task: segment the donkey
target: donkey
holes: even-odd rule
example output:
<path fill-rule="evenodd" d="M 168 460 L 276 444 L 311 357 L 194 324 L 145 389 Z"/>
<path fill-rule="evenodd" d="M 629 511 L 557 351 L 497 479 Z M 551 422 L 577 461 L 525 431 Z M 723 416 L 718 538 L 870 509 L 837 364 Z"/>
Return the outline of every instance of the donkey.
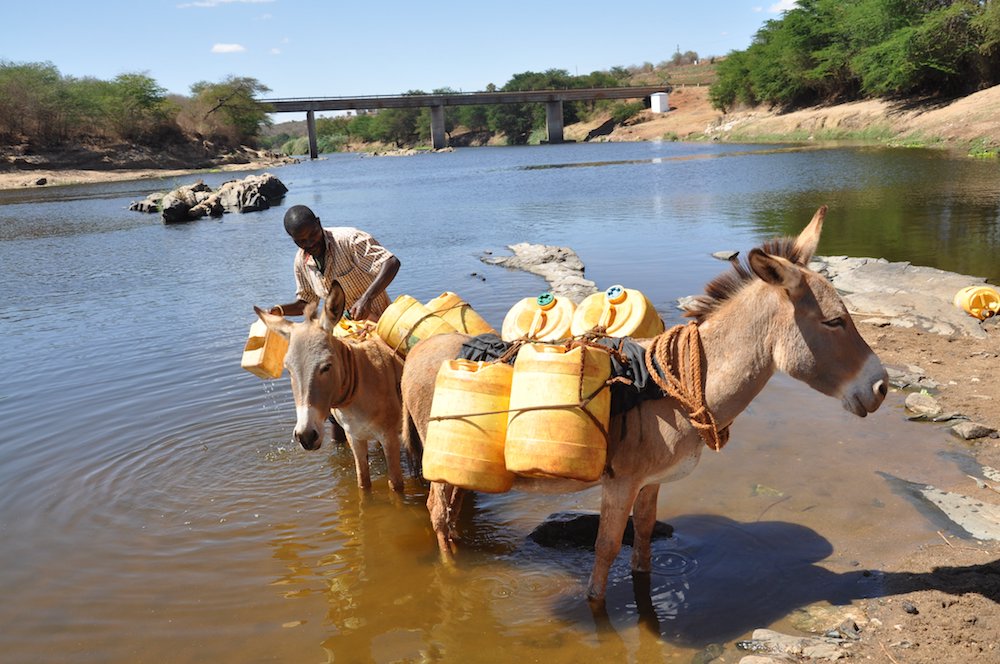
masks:
<path fill-rule="evenodd" d="M 400 425 L 401 417 L 400 383 L 403 365 L 401 360 L 378 336 L 360 341 L 346 341 L 332 335 L 333 327 L 342 316 L 346 300 L 342 287 L 335 281 L 321 313 L 317 315 L 317 305 L 307 305 L 303 323 L 294 323 L 279 315 L 274 315 L 255 307 L 255 311 L 268 328 L 290 340 L 284 363 L 290 375 L 297 416 L 293 437 L 305 450 L 317 450 L 323 444 L 325 423 L 332 409 L 344 429 L 355 460 L 357 483 L 363 489 L 370 489 L 371 481 L 368 460 L 368 443 L 375 440 L 381 443 L 387 462 L 390 488 L 398 492 L 403 492 Z"/>
<path fill-rule="evenodd" d="M 821 393 L 841 399 L 844 408 L 861 418 L 876 410 L 886 397 L 888 377 L 880 361 L 859 334 L 839 295 L 825 278 L 806 267 L 818 244 L 826 209 L 824 205 L 798 237 L 773 240 L 749 252 L 747 264 L 734 263 L 732 271 L 713 280 L 687 310 L 700 337 L 704 404 L 718 429 L 725 429 L 762 389 L 775 371 L 783 371 Z M 594 563 L 587 587 L 587 598 L 596 604 L 603 603 L 609 569 L 620 549 L 628 517 L 632 512 L 635 532 L 631 564 L 634 573 L 649 573 L 651 557 L 651 536 L 655 521 L 659 484 L 687 476 L 698 463 L 703 447 L 698 429 L 677 397 L 662 395 L 612 418 L 608 431 L 608 460 L 602 477 L 594 484 L 565 479 L 516 478 L 513 489 L 553 493 L 581 490 L 599 484 L 603 487 Z M 404 437 L 413 428 L 422 439 L 426 436 L 436 373 L 444 360 L 454 358 L 468 336 L 442 335 L 423 340 L 409 352 L 402 379 Z M 454 551 L 455 521 L 464 490 L 433 482 L 427 503 L 443 559 L 450 560 Z M 649 351 L 660 338 L 640 341 Z"/>

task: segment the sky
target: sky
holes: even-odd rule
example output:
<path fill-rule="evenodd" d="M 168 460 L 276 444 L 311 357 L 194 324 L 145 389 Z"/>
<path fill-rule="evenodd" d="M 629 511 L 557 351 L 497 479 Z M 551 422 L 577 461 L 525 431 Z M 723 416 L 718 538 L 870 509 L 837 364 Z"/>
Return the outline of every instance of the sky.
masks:
<path fill-rule="evenodd" d="M 759 27 L 793 5 L 793 0 L 631 0 L 626 3 L 546 0 L 468 0 L 464 2 L 425 0 L 169 0 L 0 0 L 0 60 L 16 63 L 51 62 L 63 76 L 111 79 L 122 73 L 146 73 L 170 93 L 189 95 L 191 86 L 200 81 L 218 82 L 230 75 L 252 77 L 270 89 L 265 98 L 383 95 L 448 88 L 464 92 L 484 90 L 489 83 L 501 86 L 517 73 L 561 68 L 574 75 L 669 60 L 675 51 L 694 51 L 704 58 L 747 48 Z"/>

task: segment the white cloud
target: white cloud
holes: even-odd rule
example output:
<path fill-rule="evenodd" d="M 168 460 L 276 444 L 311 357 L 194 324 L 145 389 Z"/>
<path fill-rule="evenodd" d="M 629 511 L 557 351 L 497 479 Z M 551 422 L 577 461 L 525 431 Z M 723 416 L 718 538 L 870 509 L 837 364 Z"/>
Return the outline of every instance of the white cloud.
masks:
<path fill-rule="evenodd" d="M 209 8 L 229 4 L 239 3 L 240 4 L 261 4 L 273 2 L 276 0 L 195 0 L 193 1 L 177 5 L 179 9 L 194 8 Z"/>
<path fill-rule="evenodd" d="M 217 43 L 212 46 L 211 51 L 213 53 L 234 53 L 243 52 L 246 50 L 244 46 L 240 44 L 231 44 Z"/>
<path fill-rule="evenodd" d="M 779 13 L 790 10 L 795 8 L 797 4 L 797 0 L 780 0 L 772 5 L 767 9 L 771 13 Z"/>
<path fill-rule="evenodd" d="M 754 6 L 752 10 L 753 12 L 758 13 L 763 12 L 764 8 L 761 6 Z"/>
<path fill-rule="evenodd" d="M 281 54 L 281 49 L 277 48 L 271 48 L 269 52 L 273 55 L 277 55 Z"/>

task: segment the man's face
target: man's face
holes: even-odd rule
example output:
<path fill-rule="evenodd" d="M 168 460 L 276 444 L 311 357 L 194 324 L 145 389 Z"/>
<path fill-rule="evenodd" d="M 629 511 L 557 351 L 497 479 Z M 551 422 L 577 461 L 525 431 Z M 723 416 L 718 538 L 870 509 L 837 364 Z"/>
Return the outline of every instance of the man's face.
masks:
<path fill-rule="evenodd" d="M 314 256 L 321 255 L 324 253 L 325 245 L 324 235 L 318 216 L 313 224 L 305 224 L 298 229 L 292 236 L 293 240 L 298 247 L 302 249 L 308 254 Z"/>

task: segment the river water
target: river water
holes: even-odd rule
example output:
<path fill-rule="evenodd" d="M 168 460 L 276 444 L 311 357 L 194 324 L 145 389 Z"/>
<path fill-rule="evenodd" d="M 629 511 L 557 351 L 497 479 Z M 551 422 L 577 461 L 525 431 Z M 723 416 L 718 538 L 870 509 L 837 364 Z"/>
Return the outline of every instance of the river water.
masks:
<path fill-rule="evenodd" d="M 959 480 L 964 449 L 938 425 L 906 423 L 899 393 L 864 421 L 851 417 L 834 401 L 778 376 L 733 427 L 732 441 L 721 454 L 706 454 L 693 475 L 660 491 L 659 518 L 675 526 L 676 536 L 656 543 L 649 587 L 632 583 L 626 546 L 611 573 L 606 615 L 594 615 L 582 599 L 592 553 L 544 549 L 525 536 L 554 511 L 599 509 L 596 490 L 568 496 L 477 496 L 463 518 L 464 547 L 455 570 L 439 565 L 419 480 L 408 478 L 405 498 L 392 495 L 377 455 L 370 494 L 357 491 L 350 452 L 333 445 L 309 454 L 289 442 L 294 413 L 287 378 L 264 383 L 238 366 L 254 304 L 269 305 L 292 298 L 292 246 L 280 223 L 287 205 L 307 203 L 330 225 L 355 225 L 368 230 L 400 257 L 403 267 L 389 294 L 408 293 L 423 301 L 456 290 L 496 327 L 513 303 L 546 288 L 538 277 L 482 264 L 479 256 L 522 241 L 572 246 L 600 289 L 618 282 L 645 292 L 670 324 L 679 322 L 675 298 L 694 293 L 725 267 L 708 254 L 725 248 L 745 251 L 770 235 L 798 233 L 821 203 L 831 206 L 819 254 L 877 255 L 1000 280 L 1000 172 L 994 163 L 925 150 L 824 149 L 671 143 L 634 143 L 470 149 L 398 159 L 338 155 L 273 171 L 291 190 L 281 205 L 266 211 L 172 226 L 127 209 L 128 202 L 196 179 L 174 179 L 0 192 L 0 336 L 5 377 L 0 388 L 0 660 L 16 662 L 469 661 L 689 661 L 703 651 L 718 652 L 761 625 L 792 629 L 796 612 L 816 602 L 840 604 L 878 592 L 878 570 L 918 545 L 936 540 L 939 525 L 893 490 L 877 472 L 936 485 Z M 232 175 L 206 174 L 213 188 Z"/>

